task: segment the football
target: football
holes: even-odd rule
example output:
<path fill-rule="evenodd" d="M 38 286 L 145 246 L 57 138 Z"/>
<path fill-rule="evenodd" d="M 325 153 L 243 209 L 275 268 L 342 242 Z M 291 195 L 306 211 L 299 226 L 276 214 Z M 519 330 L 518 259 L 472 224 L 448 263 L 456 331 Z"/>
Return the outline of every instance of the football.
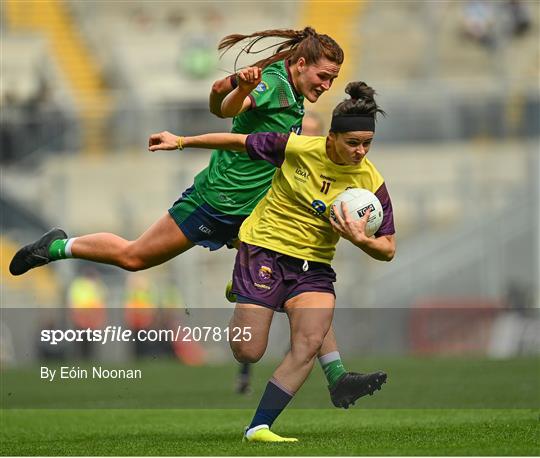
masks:
<path fill-rule="evenodd" d="M 367 236 L 370 237 L 375 234 L 380 227 L 383 219 L 383 211 L 382 206 L 378 198 L 370 190 L 359 188 L 352 188 L 346 190 L 339 195 L 334 202 L 338 212 L 343 218 L 341 203 L 345 202 L 348 210 L 354 220 L 358 220 L 362 218 L 368 209 L 371 211 L 365 230 Z M 332 207 L 331 212 L 331 216 L 335 221 L 335 216 Z"/>

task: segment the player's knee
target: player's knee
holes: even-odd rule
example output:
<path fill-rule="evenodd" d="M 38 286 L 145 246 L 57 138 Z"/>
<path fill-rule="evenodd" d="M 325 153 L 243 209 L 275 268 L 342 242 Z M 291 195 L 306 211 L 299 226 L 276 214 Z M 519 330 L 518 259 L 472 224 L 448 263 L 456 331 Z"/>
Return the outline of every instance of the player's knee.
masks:
<path fill-rule="evenodd" d="M 241 352 L 233 351 L 233 354 L 236 360 L 241 363 L 254 363 L 258 362 L 261 358 L 262 354 L 251 352 L 239 351 Z"/>
<path fill-rule="evenodd" d="M 126 249 L 121 253 L 120 266 L 127 271 L 134 272 L 144 270 L 150 267 L 146 261 L 139 255 L 136 252 L 133 248 L 131 243 L 126 246 Z"/>
<path fill-rule="evenodd" d="M 255 363 L 260 360 L 264 353 L 264 349 L 257 348 L 252 346 L 242 345 L 233 345 L 231 342 L 231 349 L 236 360 L 241 363 Z"/>
<path fill-rule="evenodd" d="M 147 268 L 145 264 L 142 260 L 135 258 L 125 258 L 127 259 L 123 259 L 121 263 L 121 267 L 126 270 L 131 272 L 135 272 L 146 269 Z"/>
<path fill-rule="evenodd" d="M 293 343 L 292 347 L 293 353 L 297 353 L 298 356 L 305 358 L 309 360 L 317 354 L 323 343 L 324 337 L 323 333 L 315 332 L 310 333 L 306 333 L 295 335 L 293 338 Z"/>

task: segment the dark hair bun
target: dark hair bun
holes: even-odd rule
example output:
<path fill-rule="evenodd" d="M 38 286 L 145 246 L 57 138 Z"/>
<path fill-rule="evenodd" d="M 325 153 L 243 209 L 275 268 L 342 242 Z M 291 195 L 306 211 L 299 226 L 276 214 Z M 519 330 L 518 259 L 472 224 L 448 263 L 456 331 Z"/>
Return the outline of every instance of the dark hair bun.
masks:
<path fill-rule="evenodd" d="M 364 99 L 374 99 L 375 90 L 363 82 L 359 81 L 357 82 L 351 82 L 346 86 L 345 91 L 351 98 L 355 100 Z"/>
<path fill-rule="evenodd" d="M 333 112 L 333 116 L 346 115 L 368 115 L 376 118 L 377 112 L 385 116 L 385 113 L 378 105 L 375 100 L 376 91 L 364 82 L 358 81 L 347 84 L 345 91 L 351 98 L 345 100 L 336 106 Z"/>

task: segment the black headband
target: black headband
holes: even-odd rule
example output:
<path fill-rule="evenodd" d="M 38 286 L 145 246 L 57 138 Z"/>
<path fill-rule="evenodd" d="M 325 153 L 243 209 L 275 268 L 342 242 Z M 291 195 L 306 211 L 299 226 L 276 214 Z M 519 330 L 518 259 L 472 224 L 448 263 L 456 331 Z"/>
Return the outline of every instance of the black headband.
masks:
<path fill-rule="evenodd" d="M 330 131 L 335 132 L 367 131 L 375 132 L 375 118 L 371 115 L 347 114 L 341 115 L 333 116 L 332 119 Z"/>

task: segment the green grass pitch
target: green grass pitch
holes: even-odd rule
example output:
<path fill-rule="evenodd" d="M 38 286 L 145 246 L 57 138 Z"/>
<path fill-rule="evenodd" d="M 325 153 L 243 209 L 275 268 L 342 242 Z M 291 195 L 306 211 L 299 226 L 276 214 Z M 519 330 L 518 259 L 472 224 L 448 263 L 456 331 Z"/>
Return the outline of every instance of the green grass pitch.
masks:
<path fill-rule="evenodd" d="M 2 455 L 277 455 L 540 455 L 540 380 L 538 359 L 520 359 L 494 362 L 482 359 L 386 359 L 346 362 L 350 369 L 388 369 L 389 381 L 375 396 L 362 399 L 348 411 L 330 408 L 321 370 L 317 367 L 292 404 L 276 422 L 273 429 L 278 433 L 299 438 L 300 442 L 293 444 L 242 444 L 241 439 L 243 427 L 248 423 L 273 366 L 267 364 L 255 366 L 254 395 L 241 398 L 232 391 L 236 365 L 190 368 L 172 362 L 142 363 L 146 381 L 100 381 L 48 383 L 39 380 L 36 368 L 6 370 L 1 374 L 0 451 Z"/>

